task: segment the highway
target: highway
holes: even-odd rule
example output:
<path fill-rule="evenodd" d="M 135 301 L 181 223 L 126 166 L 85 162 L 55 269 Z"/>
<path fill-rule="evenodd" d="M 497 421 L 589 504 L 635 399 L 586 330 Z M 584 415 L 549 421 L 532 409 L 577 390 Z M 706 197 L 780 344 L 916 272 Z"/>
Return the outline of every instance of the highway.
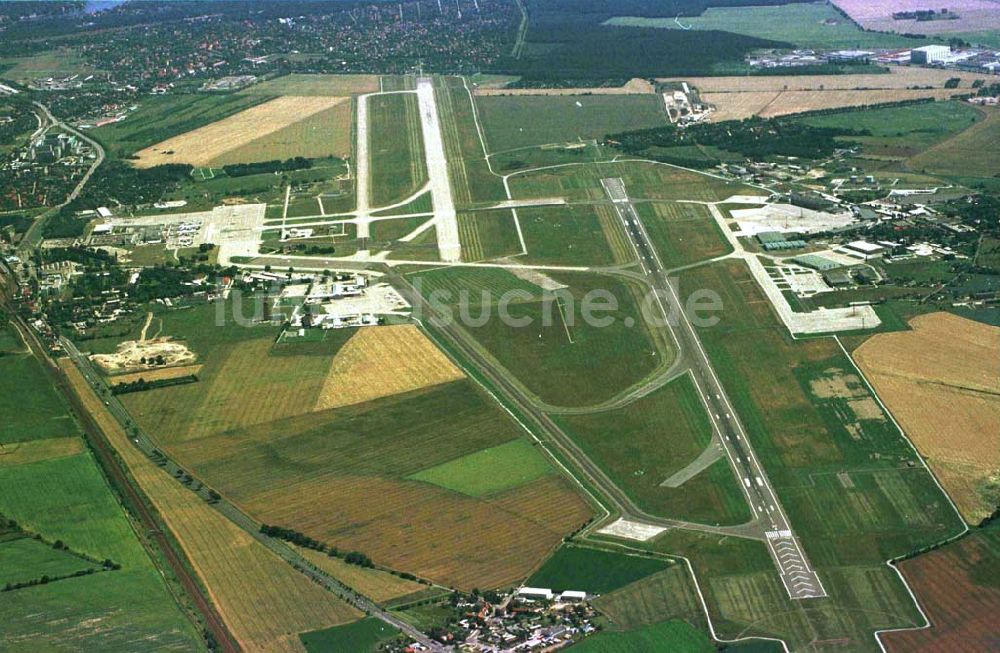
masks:
<path fill-rule="evenodd" d="M 812 569 L 765 472 L 758 460 L 742 424 L 738 418 L 683 307 L 683 303 L 667 277 L 664 267 L 627 193 L 623 180 L 619 178 L 602 179 L 605 191 L 611 200 L 633 245 L 649 284 L 657 294 L 660 308 L 665 318 L 672 318 L 672 326 L 691 375 L 733 470 L 737 477 L 757 525 L 760 529 L 786 589 L 791 599 L 825 598 L 826 593 L 816 572 Z"/>

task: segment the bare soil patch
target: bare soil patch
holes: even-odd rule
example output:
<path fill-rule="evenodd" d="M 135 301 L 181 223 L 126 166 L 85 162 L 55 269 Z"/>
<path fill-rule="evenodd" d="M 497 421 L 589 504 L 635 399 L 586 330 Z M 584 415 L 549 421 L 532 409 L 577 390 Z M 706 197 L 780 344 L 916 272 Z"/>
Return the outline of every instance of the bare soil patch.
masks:
<path fill-rule="evenodd" d="M 835 398 L 848 399 L 856 397 L 862 397 L 867 394 L 859 377 L 851 374 L 843 374 L 836 370 L 828 370 L 829 374 L 817 379 L 810 381 L 810 389 L 815 396 L 822 399 L 831 399 Z"/>
<path fill-rule="evenodd" d="M 104 373 L 111 375 L 123 374 L 181 366 L 188 366 L 194 363 L 196 356 L 185 344 L 165 337 L 140 341 L 126 341 L 119 344 L 115 353 L 109 354 L 94 354 L 89 357 Z"/>
<path fill-rule="evenodd" d="M 466 376 L 414 325 L 398 326 L 372 327 L 360 329 L 341 349 L 334 358 L 313 410 L 324 410 L 363 402 L 461 379 Z"/>
<path fill-rule="evenodd" d="M 704 93 L 780 91 L 799 91 L 874 90 L 911 89 L 915 87 L 932 87 L 941 90 L 948 78 L 957 77 L 961 79 L 960 88 L 969 89 L 974 80 L 983 78 L 983 75 L 959 71 L 897 66 L 890 68 L 890 74 L 850 75 L 813 75 L 747 76 L 666 78 L 657 81 L 687 82 Z"/>
<path fill-rule="evenodd" d="M 717 121 L 748 118 L 754 116 L 773 117 L 823 109 L 873 105 L 932 97 L 939 100 L 949 98 L 954 95 L 968 93 L 968 89 L 936 89 L 831 90 L 794 90 L 735 92 L 706 92 L 701 95 L 703 100 L 717 108 L 712 120 Z"/>
<path fill-rule="evenodd" d="M 145 168 L 168 163 L 188 163 L 195 166 L 206 166 L 226 153 L 332 107 L 348 101 L 346 97 L 315 96 L 311 97 L 289 96 L 278 98 L 253 107 L 211 124 L 171 138 L 139 151 L 135 163 L 136 167 Z"/>
<path fill-rule="evenodd" d="M 870 397 L 865 397 L 849 401 L 848 405 L 852 411 L 859 420 L 874 420 L 883 421 L 885 416 L 882 410 L 876 401 Z"/>
<path fill-rule="evenodd" d="M 496 95 L 545 95 L 549 96 L 566 95 L 619 95 L 648 94 L 656 92 L 654 85 L 645 79 L 634 78 L 622 87 L 564 88 L 530 88 L 516 89 L 494 88 L 479 88 L 474 91 L 475 95 L 485 96 Z"/>
<path fill-rule="evenodd" d="M 23 464 L 75 455 L 84 451 L 85 447 L 82 439 L 78 437 L 67 437 L 65 438 L 50 438 L 16 443 L 0 446 L 0 466 Z"/>
<path fill-rule="evenodd" d="M 975 524 L 991 512 L 997 499 L 996 478 L 1000 473 L 1000 377 L 996 366 L 1000 356 L 1000 329 L 945 313 L 934 313 L 911 320 L 912 331 L 875 335 L 854 352 L 855 359 L 890 410 L 924 456 L 967 520 Z"/>
<path fill-rule="evenodd" d="M 116 375 L 111 379 L 112 385 L 118 385 L 143 380 L 149 382 L 174 379 L 189 376 L 196 376 L 202 369 L 203 365 L 189 365 L 185 366 L 149 369 L 147 371 Z"/>

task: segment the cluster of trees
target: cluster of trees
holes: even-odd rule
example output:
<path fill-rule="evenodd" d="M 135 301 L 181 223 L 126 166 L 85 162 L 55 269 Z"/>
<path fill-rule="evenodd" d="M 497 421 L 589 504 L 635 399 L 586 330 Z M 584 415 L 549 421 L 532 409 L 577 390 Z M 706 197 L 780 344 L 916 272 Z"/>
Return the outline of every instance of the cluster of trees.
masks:
<path fill-rule="evenodd" d="M 839 146 L 836 137 L 861 134 L 853 130 L 837 128 L 814 127 L 798 122 L 779 119 L 764 119 L 756 117 L 742 121 L 730 121 L 719 123 L 704 123 L 680 129 L 673 125 L 609 135 L 606 140 L 627 153 L 662 160 L 663 153 L 659 149 L 693 145 L 710 146 L 756 160 L 763 160 L 776 156 L 789 156 L 812 159 L 830 156 Z"/>
<path fill-rule="evenodd" d="M 187 164 L 166 164 L 145 169 L 135 168 L 125 162 L 117 160 L 110 160 L 103 163 L 94 174 L 78 198 L 63 208 L 63 214 L 70 214 L 83 209 L 94 209 L 101 206 L 130 205 L 144 204 L 158 201 L 166 190 L 174 188 L 188 179 L 193 168 Z"/>
<path fill-rule="evenodd" d="M 292 529 L 273 525 L 261 524 L 260 532 L 270 537 L 274 537 L 289 542 L 298 546 L 326 553 L 331 557 L 338 557 L 350 564 L 368 568 L 374 568 L 374 562 L 365 554 L 357 551 L 341 552 L 335 547 L 330 546 Z"/>
<path fill-rule="evenodd" d="M 212 271 L 214 267 L 203 264 L 191 269 L 167 266 L 148 267 L 142 270 L 135 284 L 129 287 L 128 293 L 131 298 L 140 303 L 158 299 L 171 298 L 191 294 L 195 288 L 191 284 L 194 278 L 200 274 L 206 274 Z"/>
<path fill-rule="evenodd" d="M 267 173 L 286 172 L 303 169 L 310 169 L 313 165 L 313 160 L 304 157 L 298 156 L 283 161 L 279 160 L 272 160 L 260 162 L 233 164 L 223 166 L 223 170 L 227 176 L 236 177 Z"/>
<path fill-rule="evenodd" d="M 132 382 L 119 383 L 112 386 L 111 391 L 113 395 L 118 395 L 145 391 L 165 387 L 194 383 L 198 381 L 197 375 L 188 375 L 167 379 L 159 379 L 151 381 L 147 381 L 142 378 Z M 159 357 L 157 364 L 163 364 L 162 357 Z"/>

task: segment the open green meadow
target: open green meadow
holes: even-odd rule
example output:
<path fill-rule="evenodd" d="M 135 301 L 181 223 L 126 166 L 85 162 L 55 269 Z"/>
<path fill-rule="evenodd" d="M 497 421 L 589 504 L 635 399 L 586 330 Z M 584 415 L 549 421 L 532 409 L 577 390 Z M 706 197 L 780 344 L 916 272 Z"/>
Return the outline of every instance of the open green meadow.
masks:
<path fill-rule="evenodd" d="M 29 56 L 5 57 L 0 58 L 0 78 L 23 82 L 33 79 L 51 77 L 63 77 L 76 74 L 83 75 L 99 72 L 94 67 L 86 62 L 75 50 L 68 48 L 57 48 L 33 53 Z"/>
<path fill-rule="evenodd" d="M 490 152 L 499 152 L 543 144 L 575 142 L 602 138 L 611 133 L 663 126 L 667 121 L 663 98 L 658 94 L 649 93 L 641 95 L 593 95 L 581 96 L 559 95 L 542 95 L 478 96 L 475 101 Z"/>
<path fill-rule="evenodd" d="M 61 540 L 72 550 L 99 560 L 110 559 L 122 568 L 7 592 L 0 602 L 0 649 L 14 651 L 98 649 L 108 651 L 203 649 L 201 639 L 175 603 L 162 578 L 147 555 L 89 453 L 20 465 L 0 466 L 0 513 L 50 541 Z M 77 557 L 77 569 L 92 566 Z M 80 627 L 89 623 L 100 627 Z"/>
<path fill-rule="evenodd" d="M 463 85 L 461 78 L 448 78 L 439 80 L 436 90 L 436 99 L 455 206 L 460 209 L 483 203 L 492 203 L 507 199 L 501 178 L 490 171 L 483 145 L 476 126 L 475 109 L 472 98 Z"/>
<path fill-rule="evenodd" d="M 491 211 L 462 212 L 457 215 L 460 242 L 462 246 L 462 259 L 471 262 L 487 260 L 517 255 L 522 251 L 513 214 L 511 210 L 489 210 Z"/>
<path fill-rule="evenodd" d="M 642 289 L 634 282 L 580 273 L 555 273 L 549 278 L 567 287 L 555 292 L 544 292 L 510 275 L 468 270 L 441 270 L 414 275 L 424 296 L 450 309 L 460 325 L 467 329 L 492 356 L 543 402 L 563 406 L 583 406 L 606 401 L 639 381 L 659 366 L 669 364 L 672 352 L 662 330 L 649 328 L 642 314 Z M 592 303 L 594 320 L 585 320 L 584 307 Z M 508 319 L 501 319 L 501 310 L 505 310 Z"/>
<path fill-rule="evenodd" d="M 424 160 L 424 148 L 416 96 L 411 94 L 375 96 L 369 98 L 369 135 L 371 154 L 371 202 L 374 207 L 384 206 L 407 198 L 427 182 L 427 173 Z"/>
<path fill-rule="evenodd" d="M 845 140 L 860 143 L 867 154 L 880 156 L 904 157 L 912 156 L 968 128 L 984 118 L 980 111 L 967 103 L 958 101 L 943 101 L 901 107 L 877 108 L 818 116 L 803 117 L 797 120 L 814 127 L 850 129 L 871 132 L 868 136 L 849 137 Z"/>
<path fill-rule="evenodd" d="M 6 322 L 0 321 L 0 356 L 11 354 L 22 353 L 27 351 L 25 344 L 16 329 L 10 324 Z"/>
<path fill-rule="evenodd" d="M 712 653 L 717 650 L 705 633 L 697 630 L 683 621 L 671 620 L 654 625 L 646 626 L 633 630 L 622 632 L 604 631 L 588 637 L 572 648 L 581 653 L 657 653 L 667 650 L 673 653 Z"/>
<path fill-rule="evenodd" d="M 527 255 L 522 259 L 529 263 L 589 266 L 599 266 L 623 264 L 634 260 L 634 255 L 617 213 L 610 206 L 594 205 L 535 207 L 518 209 L 517 213 L 527 248 Z"/>
<path fill-rule="evenodd" d="M 667 18 L 616 17 L 607 22 L 612 25 L 672 29 L 682 29 L 705 30 L 717 30 L 791 43 L 804 48 L 839 49 L 913 47 L 924 45 L 926 41 L 910 39 L 899 35 L 863 30 L 841 14 L 832 5 L 822 2 L 748 7 L 709 7 L 702 15 L 693 17 Z"/>
<path fill-rule="evenodd" d="M 907 168 L 920 172 L 943 175 L 960 179 L 965 184 L 977 183 L 976 178 L 995 180 L 997 169 L 994 143 L 1000 142 L 1000 110 L 996 107 L 984 107 L 983 111 L 986 117 L 953 137 L 937 144 L 906 161 Z"/>
<path fill-rule="evenodd" d="M 375 75 L 355 74 L 337 75 L 333 74 L 289 74 L 260 82 L 241 90 L 237 94 L 243 96 L 344 96 L 379 91 L 379 78 Z"/>
<path fill-rule="evenodd" d="M 18 539 L 0 542 L 0 587 L 10 584 L 23 583 L 43 578 L 54 579 L 89 570 L 97 570 L 100 565 L 68 552 L 56 549 L 51 545 L 29 536 Z"/>
<path fill-rule="evenodd" d="M 373 217 L 386 216 L 395 216 L 412 214 L 427 213 L 433 211 L 433 204 L 430 191 L 427 191 L 406 204 L 394 208 L 371 212 Z"/>
<path fill-rule="evenodd" d="M 0 448 L 16 443 L 40 439 L 64 437 L 76 435 L 79 431 L 69 414 L 66 405 L 55 391 L 40 364 L 30 353 L 0 355 L 0 415 L 4 416 L 0 423 Z"/>
<path fill-rule="evenodd" d="M 601 159 L 604 148 L 592 141 L 579 144 L 545 145 L 541 146 L 521 148 L 514 150 L 490 154 L 490 160 L 494 169 L 500 174 L 508 174 L 515 171 L 538 167 L 590 162 L 594 162 Z"/>
<path fill-rule="evenodd" d="M 656 251 L 665 266 L 669 268 L 687 265 L 707 259 L 724 255 L 730 252 L 731 248 L 708 209 L 704 205 L 683 203 L 651 202 L 636 205 L 637 211 Z"/>
<path fill-rule="evenodd" d="M 222 119 L 273 98 L 268 96 L 262 96 L 190 94 L 186 95 L 161 95 L 144 97 L 137 110 L 122 121 L 97 128 L 90 132 L 91 136 L 100 142 L 114 156 L 125 157 L 144 148 L 176 135 L 184 133 Z"/>
<path fill-rule="evenodd" d="M 713 431 L 703 405 L 689 376 L 685 375 L 650 394 L 619 409 L 590 414 L 562 416 L 558 418 L 570 435 L 593 461 L 644 510 L 658 516 L 710 523 L 743 523 L 752 517 L 738 483 L 721 452 L 702 464 L 695 464 L 696 459 L 712 445 Z M 675 480 L 674 476 L 683 470 L 684 474 Z"/>
<path fill-rule="evenodd" d="M 748 187 L 738 182 L 729 181 L 664 164 L 648 162 L 629 161 L 625 162 L 573 165 L 546 170 L 532 171 L 514 175 L 509 180 L 512 196 L 517 199 L 529 199 L 563 197 L 568 201 L 607 200 L 601 183 L 601 179 L 619 177 L 624 180 L 626 190 L 633 200 L 688 200 L 718 202 L 737 194 L 760 195 L 763 191 Z"/>
<path fill-rule="evenodd" d="M 554 553 L 525 583 L 530 586 L 551 589 L 556 592 L 569 591 L 584 591 L 590 594 L 606 594 L 643 578 L 667 569 L 671 563 L 662 560 L 567 544 Z"/>
<path fill-rule="evenodd" d="M 522 485 L 554 471 L 532 441 L 520 438 L 498 446 L 480 450 L 421 471 L 408 477 L 412 480 L 422 481 L 471 496 L 483 496 Z"/>
<path fill-rule="evenodd" d="M 377 651 L 380 643 L 395 638 L 400 632 L 376 618 L 369 617 L 353 623 L 301 634 L 300 640 L 308 653 L 334 653 L 340 651 L 349 651 L 359 653 L 373 653 Z"/>

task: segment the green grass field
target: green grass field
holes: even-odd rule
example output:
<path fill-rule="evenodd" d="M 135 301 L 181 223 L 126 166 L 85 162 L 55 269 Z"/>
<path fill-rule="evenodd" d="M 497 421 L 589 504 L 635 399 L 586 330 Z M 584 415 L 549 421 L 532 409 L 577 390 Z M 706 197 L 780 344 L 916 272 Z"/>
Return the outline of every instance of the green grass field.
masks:
<path fill-rule="evenodd" d="M 660 126 L 667 122 L 663 99 L 657 94 L 639 95 L 599 95 L 577 96 L 554 95 L 542 96 L 479 96 L 475 100 L 490 152 L 499 152 L 552 143 L 562 143 L 603 138 L 606 134 Z"/>
<path fill-rule="evenodd" d="M 345 96 L 360 93 L 379 91 L 378 77 L 374 75 L 352 74 L 341 75 L 325 74 L 289 74 L 261 82 L 239 91 L 238 95 L 255 96 L 277 96 L 281 95 L 300 96 Z"/>
<path fill-rule="evenodd" d="M 508 210 L 492 210 L 475 212 L 462 212 L 458 214 L 458 226 L 463 260 L 472 262 L 495 259 L 520 254 L 521 248 L 512 212 Z"/>
<path fill-rule="evenodd" d="M 706 207 L 702 205 L 659 202 L 638 204 L 636 208 L 652 243 L 663 263 L 668 268 L 682 266 L 729 253 L 732 249 Z"/>
<path fill-rule="evenodd" d="M 662 483 L 691 463 L 709 446 L 713 432 L 706 413 L 690 377 L 684 376 L 645 397 L 616 410 L 584 415 L 567 415 L 559 418 L 571 436 L 596 463 L 644 510 L 660 516 L 710 523 L 743 523 L 752 517 L 737 482 L 725 459 L 718 460 L 677 487 L 663 487 Z"/>
<path fill-rule="evenodd" d="M 413 200 L 401 206 L 395 208 L 379 211 L 373 211 L 372 215 L 376 217 L 383 216 L 392 216 L 423 213 L 427 213 L 433 211 L 433 204 L 430 191 L 422 194 Z"/>
<path fill-rule="evenodd" d="M 700 16 L 675 18 L 647 18 L 625 17 L 611 19 L 607 24 L 640 27 L 654 27 L 668 29 L 679 29 L 678 20 L 686 28 L 698 30 L 719 30 L 779 41 L 792 43 L 800 47 L 831 49 L 913 47 L 926 44 L 920 40 L 908 39 L 898 35 L 863 31 L 825 2 L 767 6 L 741 7 L 710 7 Z"/>
<path fill-rule="evenodd" d="M 509 371 L 544 402 L 555 405 L 584 406 L 607 400 L 636 383 L 665 361 L 663 356 L 672 354 L 661 330 L 648 328 L 641 312 L 642 289 L 630 282 L 580 273 L 562 273 L 550 275 L 552 279 L 569 287 L 556 293 L 545 293 L 511 275 L 469 270 L 445 270 L 413 275 L 420 281 L 423 295 L 451 310 L 454 317 Z M 584 318 L 584 306 L 602 307 L 606 298 L 613 311 L 594 310 L 590 321 Z M 429 294 L 444 287 L 448 288 L 448 297 L 443 293 Z M 500 309 L 505 306 L 508 319 L 501 319 Z M 518 290 L 518 295 L 504 295 L 509 290 Z M 465 301 L 460 292 L 468 290 Z"/>
<path fill-rule="evenodd" d="M 994 180 L 997 173 L 995 157 L 989 144 L 996 143 L 1000 137 L 1000 110 L 995 107 L 986 107 L 984 111 L 986 118 L 950 139 L 943 141 L 906 161 L 906 166 L 911 170 L 918 172 L 944 175 L 961 179 L 963 183 L 970 184 L 975 182 L 975 178 L 984 178 Z"/>
<path fill-rule="evenodd" d="M 862 144 L 866 152 L 873 155 L 906 157 L 914 155 L 968 128 L 983 118 L 981 112 L 967 103 L 956 101 L 945 101 L 926 104 L 891 108 L 873 109 L 821 116 L 803 117 L 799 121 L 815 127 L 852 129 L 871 132 L 870 136 L 850 137 L 846 140 Z"/>
<path fill-rule="evenodd" d="M 604 631 L 588 637 L 572 648 L 581 653 L 658 653 L 662 651 L 671 651 L 671 653 L 712 653 L 717 650 L 706 634 L 681 621 L 671 620 L 654 625 L 646 626 L 631 631 L 619 632 Z"/>
<path fill-rule="evenodd" d="M 51 579 L 68 576 L 76 572 L 92 569 L 96 570 L 99 565 L 65 551 L 55 549 L 50 545 L 30 537 L 17 539 L 0 543 L 0 586 L 36 580 L 44 576 Z"/>
<path fill-rule="evenodd" d="M 416 95 L 397 95 L 375 96 L 368 99 L 369 107 L 369 134 L 371 154 L 371 201 L 373 208 L 398 202 L 411 195 L 428 180 L 424 160 L 424 149 Z"/>
<path fill-rule="evenodd" d="M 146 96 L 137 110 L 128 116 L 124 121 L 100 127 L 91 131 L 90 135 L 100 142 L 114 156 L 123 157 L 173 136 L 193 130 L 273 98 L 265 96 L 185 94 Z"/>
<path fill-rule="evenodd" d="M 648 576 L 667 569 L 670 563 L 661 560 L 572 545 L 564 545 L 524 582 L 531 587 L 547 588 L 557 592 L 570 590 L 586 592 L 590 594 L 606 594 Z"/>
<path fill-rule="evenodd" d="M 634 256 L 618 216 L 611 207 L 596 205 L 578 205 L 565 207 L 559 206 L 518 209 L 518 216 L 528 252 L 523 260 L 531 263 L 590 266 L 599 266 L 619 264 L 632 260 Z"/>
<path fill-rule="evenodd" d="M 408 477 L 412 480 L 422 481 L 471 496 L 482 496 L 510 489 L 522 485 L 555 471 L 530 441 L 522 438 L 494 447 L 481 450 L 421 471 Z"/>
<path fill-rule="evenodd" d="M 68 413 L 66 406 L 53 388 L 37 360 L 31 354 L 10 354 L 0 356 L 0 412 L 4 417 L 0 424 L 0 446 L 31 440 L 72 436 L 80 432 Z"/>
<path fill-rule="evenodd" d="M 0 321 L 0 356 L 17 353 L 22 353 L 26 351 L 24 343 L 19 334 L 13 326 L 6 322 Z"/>
<path fill-rule="evenodd" d="M 52 541 L 60 539 L 73 550 L 101 560 L 109 558 L 123 567 L 119 569 L 4 593 L 0 603 L 0 649 L 14 651 L 59 650 L 84 650 L 98 648 L 105 651 L 166 650 L 203 650 L 201 638 L 173 600 L 159 572 L 154 567 L 89 453 L 21 465 L 0 466 L 0 513 L 16 520 L 25 528 Z M 81 627 L 86 624 L 100 624 L 100 628 Z"/>
<path fill-rule="evenodd" d="M 400 632 L 376 618 L 369 617 L 346 625 L 300 634 L 300 640 L 308 653 L 333 653 L 341 651 L 349 651 L 359 653 L 377 652 L 380 643 L 395 638 Z"/>
<path fill-rule="evenodd" d="M 507 199 L 501 179 L 490 171 L 476 125 L 473 101 L 459 78 L 442 78 L 437 83 L 436 98 L 445 150 L 448 161 L 449 175 L 456 207 L 460 209 L 483 203 L 491 203 Z"/>

